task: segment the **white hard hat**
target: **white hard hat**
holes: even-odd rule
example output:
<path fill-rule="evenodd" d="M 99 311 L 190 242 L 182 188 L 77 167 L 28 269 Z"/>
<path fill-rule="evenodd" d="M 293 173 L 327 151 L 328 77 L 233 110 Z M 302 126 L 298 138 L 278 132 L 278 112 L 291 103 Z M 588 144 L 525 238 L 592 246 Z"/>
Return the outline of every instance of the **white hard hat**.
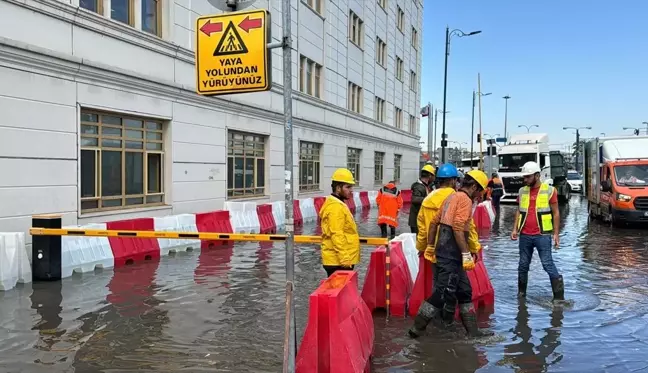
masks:
<path fill-rule="evenodd" d="M 526 162 L 523 166 L 521 171 L 522 175 L 523 176 L 527 176 L 532 175 L 536 173 L 540 173 L 541 171 L 540 167 L 539 166 L 536 162 L 530 161 L 531 162 Z"/>

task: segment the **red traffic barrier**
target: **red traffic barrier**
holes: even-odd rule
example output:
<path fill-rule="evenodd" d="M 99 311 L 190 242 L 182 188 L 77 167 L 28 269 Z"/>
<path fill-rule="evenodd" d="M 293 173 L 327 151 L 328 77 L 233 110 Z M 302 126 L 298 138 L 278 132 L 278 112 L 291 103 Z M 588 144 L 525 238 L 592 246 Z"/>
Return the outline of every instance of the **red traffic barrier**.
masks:
<path fill-rule="evenodd" d="M 109 242 L 113 253 L 116 267 L 141 261 L 155 259 L 160 257 L 160 248 L 157 238 L 108 237 Z M 107 230 L 121 230 L 144 231 L 154 231 L 154 218 L 139 218 L 135 219 L 107 222 Z"/>
<path fill-rule="evenodd" d="M 403 251 L 401 242 L 391 242 L 390 269 L 390 313 L 394 316 L 406 316 L 406 312 L 407 300 L 413 287 L 410 272 Z M 386 273 L 385 269 L 386 253 L 385 247 L 381 246 L 372 252 L 368 269 L 362 291 L 362 297 L 365 302 L 371 311 L 380 308 L 386 308 L 385 295 Z"/>
<path fill-rule="evenodd" d="M 362 204 L 362 208 L 365 209 L 370 208 L 371 206 L 369 198 L 368 193 L 367 191 L 361 191 L 360 194 L 360 199 Z"/>
<path fill-rule="evenodd" d="M 425 300 L 431 296 L 434 288 L 433 278 L 432 263 L 428 261 L 421 255 L 419 258 L 419 271 L 417 275 L 417 278 L 414 284 L 413 289 L 408 302 L 408 312 L 410 316 L 416 316 L 417 313 L 420 306 Z"/>
<path fill-rule="evenodd" d="M 412 191 L 410 190 L 401 190 L 401 196 L 403 200 L 404 203 L 411 203 L 412 195 Z"/>
<path fill-rule="evenodd" d="M 353 198 L 349 198 L 344 201 L 347 206 L 353 215 L 356 211 L 356 208 L 355 203 Z"/>
<path fill-rule="evenodd" d="M 276 226 L 272 210 L 272 205 L 269 204 L 257 205 L 257 214 L 259 219 L 260 225 L 260 234 L 272 234 L 276 233 Z"/>
<path fill-rule="evenodd" d="M 321 209 L 321 208 L 325 202 L 326 198 L 327 197 L 315 197 L 314 200 L 314 204 L 316 211 L 318 214 L 318 216 Z"/>
<path fill-rule="evenodd" d="M 196 218 L 196 225 L 199 232 L 212 233 L 234 233 L 231 225 L 229 211 L 223 210 L 221 211 L 216 211 L 204 213 L 199 213 L 195 214 Z M 205 249 L 217 245 L 224 245 L 225 241 L 203 241 L 201 243 L 201 249 Z"/>
<path fill-rule="evenodd" d="M 477 205 L 473 215 L 473 219 L 477 230 L 487 230 L 491 228 L 491 222 L 490 217 L 487 210 L 485 206 L 481 205 Z"/>
<path fill-rule="evenodd" d="M 357 273 L 353 271 L 337 271 L 320 285 L 310 296 L 307 326 L 296 356 L 296 373 L 356 373 L 369 372 L 374 340 L 374 327 L 371 312 L 358 293 Z"/>
<path fill-rule="evenodd" d="M 300 207 L 300 201 L 296 198 L 293 202 L 293 215 L 294 225 L 297 226 L 302 226 L 303 224 L 303 219 Z"/>

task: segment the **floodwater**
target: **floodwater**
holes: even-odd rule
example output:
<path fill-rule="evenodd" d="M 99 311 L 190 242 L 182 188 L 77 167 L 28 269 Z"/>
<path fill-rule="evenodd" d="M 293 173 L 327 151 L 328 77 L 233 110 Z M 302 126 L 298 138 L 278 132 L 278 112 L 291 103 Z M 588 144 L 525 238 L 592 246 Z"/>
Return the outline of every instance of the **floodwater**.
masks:
<path fill-rule="evenodd" d="M 234 246 L 180 253 L 151 262 L 69 278 L 59 283 L 28 284 L 0 294 L 0 372 L 241 372 L 281 372 L 284 316 L 284 253 L 282 244 L 239 243 Z M 508 239 L 512 222 L 513 208 L 504 205 L 499 221 L 483 243 L 489 246 L 483 255 L 497 295 L 494 313 L 481 315 L 482 325 L 496 331 L 496 336 L 483 340 L 472 340 L 430 327 L 427 335 L 415 341 L 405 335 L 412 320 L 395 318 L 386 320 L 383 314 L 375 313 L 376 339 L 373 372 L 648 372 L 648 316 L 648 289 L 647 232 L 640 229 L 613 229 L 598 223 L 588 223 L 585 200 L 575 196 L 561 214 L 561 248 L 553 255 L 565 279 L 567 306 L 553 306 L 548 278 L 534 255 L 527 301 L 519 303 L 516 296 L 517 244 Z M 296 319 L 300 339 L 306 323 L 308 295 L 325 275 L 319 264 L 319 252 L 317 246 L 298 246 L 296 253 Z M 374 210 L 357 215 L 362 235 L 378 235 Z M 359 271 L 362 284 L 371 248 L 365 246 Z M 304 233 L 315 233 L 317 228 L 312 224 L 304 227 Z M 406 215 L 400 221 L 406 226 Z"/>

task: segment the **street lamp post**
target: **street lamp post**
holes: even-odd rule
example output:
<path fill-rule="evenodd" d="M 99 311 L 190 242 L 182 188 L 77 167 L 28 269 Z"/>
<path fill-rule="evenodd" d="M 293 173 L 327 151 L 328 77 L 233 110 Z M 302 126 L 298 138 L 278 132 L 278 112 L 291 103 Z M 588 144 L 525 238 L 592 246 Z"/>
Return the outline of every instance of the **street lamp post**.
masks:
<path fill-rule="evenodd" d="M 493 94 L 491 93 L 487 93 L 475 92 L 473 89 L 472 104 L 472 110 L 471 131 L 471 153 L 470 151 L 471 163 L 474 152 L 474 132 L 475 114 L 476 96 L 479 95 L 482 97 L 487 96 Z"/>
<path fill-rule="evenodd" d="M 474 31 L 467 33 L 457 29 L 450 31 L 448 26 L 446 28 L 445 53 L 444 76 L 443 108 L 442 121 L 442 139 L 441 143 L 442 151 L 442 163 L 445 163 L 445 149 L 447 145 L 446 136 L 446 115 L 447 87 L 448 63 L 450 41 L 452 36 L 462 37 L 475 35 L 481 33 L 481 31 Z"/>
<path fill-rule="evenodd" d="M 578 173 L 579 171 L 579 167 L 578 169 L 579 164 L 580 148 L 580 134 L 579 130 L 584 129 L 592 130 L 592 126 L 587 126 L 585 127 L 563 127 L 563 130 L 573 129 L 576 130 L 576 141 L 575 162 L 575 169 Z"/>
<path fill-rule="evenodd" d="M 633 130 L 635 135 L 638 136 L 640 135 L 640 132 L 641 128 L 635 127 L 623 127 L 623 130 Z"/>
<path fill-rule="evenodd" d="M 505 111 L 504 130 L 504 137 L 507 138 L 507 121 L 508 105 L 508 101 L 511 97 L 508 95 L 502 97 L 505 99 Z"/>
<path fill-rule="evenodd" d="M 437 124 L 438 114 L 442 112 L 442 110 L 440 109 L 436 109 L 434 115 L 434 125 L 433 142 L 435 147 L 436 147 L 437 131 Z M 434 148 L 434 154 L 436 157 L 436 148 Z M 450 113 L 450 111 L 445 111 L 445 113 Z M 436 162 L 436 158 L 432 161 Z"/>
<path fill-rule="evenodd" d="M 529 133 L 531 128 L 538 127 L 539 129 L 539 126 L 537 125 L 518 125 L 518 128 L 525 128 L 527 129 L 527 133 Z"/>

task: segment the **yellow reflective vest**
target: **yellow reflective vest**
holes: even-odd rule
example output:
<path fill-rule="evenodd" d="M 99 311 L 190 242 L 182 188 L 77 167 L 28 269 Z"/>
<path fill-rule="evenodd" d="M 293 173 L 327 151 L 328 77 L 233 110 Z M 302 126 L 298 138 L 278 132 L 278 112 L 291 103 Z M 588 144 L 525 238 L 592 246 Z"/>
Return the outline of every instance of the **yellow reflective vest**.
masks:
<path fill-rule="evenodd" d="M 359 236 L 354 218 L 346 204 L 336 196 L 328 196 L 319 213 L 321 221 L 322 239 L 321 248 L 322 264 L 326 266 L 336 266 L 341 265 L 348 266 L 357 264 L 360 260 L 360 249 Z"/>
<path fill-rule="evenodd" d="M 553 232 L 553 215 L 551 209 L 550 200 L 555 190 L 553 187 L 545 183 L 542 183 L 538 192 L 537 199 L 536 197 L 535 211 L 541 234 L 549 234 Z M 530 195 L 531 187 L 526 186 L 519 189 L 519 211 L 520 213 L 517 224 L 518 230 L 520 233 L 524 226 L 528 213 L 530 202 Z"/>
<path fill-rule="evenodd" d="M 444 202 L 448 197 L 456 192 L 453 188 L 445 187 L 434 190 L 424 199 L 417 217 L 417 224 L 418 230 L 416 246 L 418 251 L 424 252 L 428 244 L 428 234 L 430 225 L 434 217 L 440 210 Z M 470 229 L 467 242 L 471 252 L 476 253 L 481 250 L 481 246 L 479 242 L 479 237 L 473 220 L 471 218 L 470 225 Z M 433 262 L 435 261 L 434 256 L 431 256 L 426 253 L 426 259 Z"/>

